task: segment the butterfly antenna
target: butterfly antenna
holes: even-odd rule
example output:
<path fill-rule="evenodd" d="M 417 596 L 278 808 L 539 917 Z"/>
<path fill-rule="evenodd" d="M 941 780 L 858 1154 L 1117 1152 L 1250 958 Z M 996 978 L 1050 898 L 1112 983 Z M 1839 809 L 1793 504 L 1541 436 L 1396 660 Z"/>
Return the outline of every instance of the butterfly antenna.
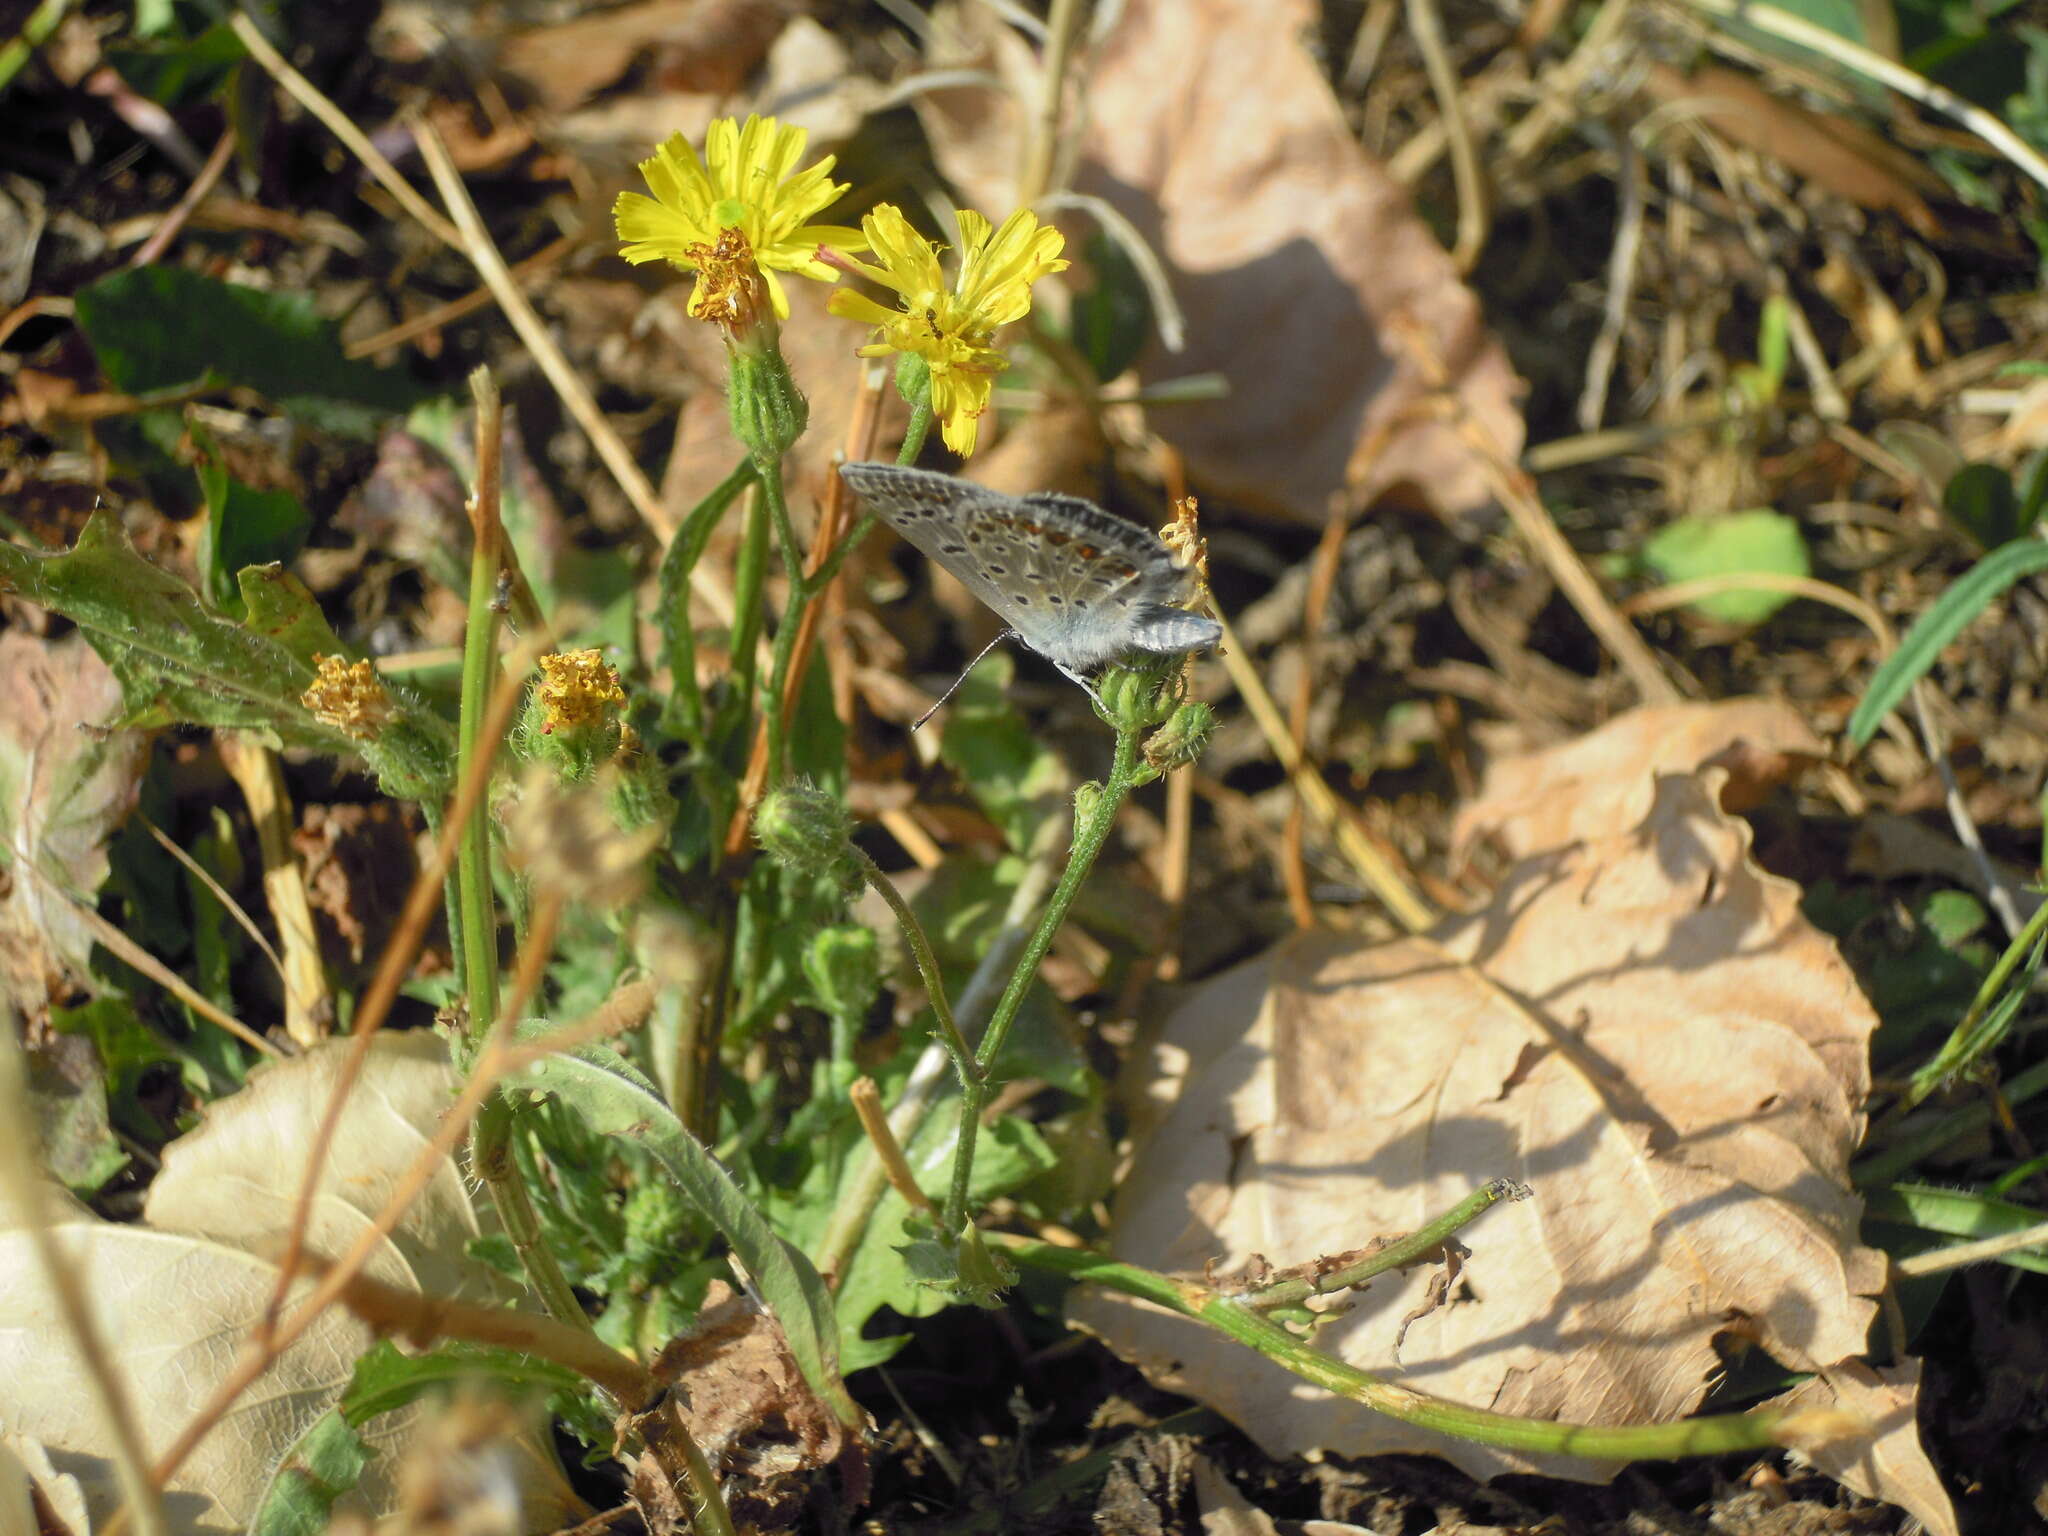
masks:
<path fill-rule="evenodd" d="M 914 733 L 934 715 L 959 688 L 976 665 L 1001 643 L 1015 635 L 1016 631 L 1005 629 L 997 634 L 967 665 L 955 680 L 931 707 L 912 724 L 911 729 Z"/>

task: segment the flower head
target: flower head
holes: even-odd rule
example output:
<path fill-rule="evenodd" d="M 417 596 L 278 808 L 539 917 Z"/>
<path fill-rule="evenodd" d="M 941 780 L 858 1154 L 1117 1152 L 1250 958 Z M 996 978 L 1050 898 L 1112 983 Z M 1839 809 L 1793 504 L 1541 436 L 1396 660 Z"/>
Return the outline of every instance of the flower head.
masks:
<path fill-rule="evenodd" d="M 601 651 L 593 649 L 543 655 L 537 662 L 544 678 L 537 692 L 544 714 L 543 734 L 553 734 L 556 730 L 603 726 L 626 698 L 616 669 L 604 660 Z"/>
<path fill-rule="evenodd" d="M 806 222 L 846 192 L 846 185 L 828 180 L 835 158 L 827 155 L 801 172 L 796 169 L 807 142 L 807 130 L 769 117 L 749 116 L 743 125 L 724 117 L 711 123 L 702 159 L 681 133 L 671 136 L 639 167 L 654 196 L 622 192 L 613 212 L 624 258 L 636 264 L 665 259 L 682 269 L 705 273 L 725 231 L 738 231 L 765 279 L 776 315 L 786 319 L 790 307 L 775 272 L 795 272 L 827 283 L 836 281 L 836 269 L 819 258 L 820 247 L 860 249 L 861 233 L 851 228 Z M 731 293 L 729 280 L 720 279 L 709 293 L 702 275 L 689 307 L 693 316 L 715 320 L 721 296 Z"/>
<path fill-rule="evenodd" d="M 909 352 L 924 359 L 931 373 L 931 406 L 941 421 L 946 445 L 963 456 L 974 451 L 978 417 L 987 409 L 995 375 L 1007 365 L 992 343 L 995 330 L 1029 312 L 1031 285 L 1045 275 L 1065 269 L 1062 234 L 1021 209 L 996 228 L 972 210 L 959 210 L 959 266 L 951 289 L 944 283 L 935 246 L 916 232 L 898 209 L 884 203 L 863 218 L 863 233 L 880 265 L 847 258 L 847 266 L 898 294 L 901 308 L 893 311 L 862 295 L 845 290 L 831 296 L 831 312 L 880 327 L 881 338 L 860 350 L 865 357 Z"/>
<path fill-rule="evenodd" d="M 339 657 L 316 654 L 313 658 L 317 669 L 315 681 L 304 691 L 301 701 L 320 723 L 338 729 L 355 740 L 371 740 L 390 723 L 395 713 L 392 699 L 368 659 L 350 663 Z"/>

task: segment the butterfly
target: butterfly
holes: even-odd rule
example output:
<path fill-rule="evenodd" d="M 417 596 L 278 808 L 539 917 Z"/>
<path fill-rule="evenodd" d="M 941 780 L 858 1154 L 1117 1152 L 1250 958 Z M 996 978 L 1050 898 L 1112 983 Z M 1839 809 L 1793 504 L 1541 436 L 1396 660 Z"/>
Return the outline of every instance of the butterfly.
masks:
<path fill-rule="evenodd" d="M 1134 651 L 1169 657 L 1211 648 L 1223 638 L 1219 622 L 1181 607 L 1198 590 L 1194 570 L 1178 562 L 1158 536 L 1083 499 L 1047 492 L 1015 497 L 945 474 L 883 463 L 848 462 L 838 471 L 857 497 L 919 550 L 950 572 L 1008 625 L 1010 631 L 1094 696 L 1085 673 Z"/>

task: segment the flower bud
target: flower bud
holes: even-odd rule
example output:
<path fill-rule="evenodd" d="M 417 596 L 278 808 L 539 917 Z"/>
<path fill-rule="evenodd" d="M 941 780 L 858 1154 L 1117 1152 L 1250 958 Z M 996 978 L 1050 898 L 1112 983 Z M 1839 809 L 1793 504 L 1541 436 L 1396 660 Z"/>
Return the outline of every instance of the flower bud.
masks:
<path fill-rule="evenodd" d="M 732 352 L 727 390 L 732 432 L 757 462 L 778 460 L 802 436 L 808 421 L 808 404 L 789 372 L 778 346 L 771 343 L 765 349 Z"/>
<path fill-rule="evenodd" d="M 543 655 L 537 663 L 543 679 L 529 694 L 519 731 L 519 747 L 530 758 L 548 763 L 565 783 L 585 783 L 619 750 L 623 730 L 620 707 L 626 699 L 618 674 L 597 649 Z"/>
<path fill-rule="evenodd" d="M 1184 660 L 1178 656 L 1136 658 L 1107 669 L 1097 682 L 1101 713 L 1120 731 L 1137 731 L 1163 722 L 1178 704 L 1181 690 L 1172 683 Z"/>
<path fill-rule="evenodd" d="M 1143 751 L 1146 760 L 1157 772 L 1164 773 L 1194 762 L 1205 748 L 1215 726 L 1214 711 L 1205 703 L 1189 702 L 1179 706 L 1160 729 L 1144 742 Z"/>
<path fill-rule="evenodd" d="M 860 883 L 860 872 L 851 850 L 852 821 L 841 801 L 817 786 L 798 782 L 773 791 L 759 805 L 752 825 L 756 841 L 773 859 L 796 874 L 830 880 L 849 893 Z"/>
<path fill-rule="evenodd" d="M 815 935 L 803 956 L 803 966 L 819 1007 L 833 1017 L 858 1021 L 863 1018 L 879 993 L 882 979 L 879 941 L 873 929 L 845 923 L 824 928 Z"/>
<path fill-rule="evenodd" d="M 900 352 L 895 374 L 895 384 L 900 397 L 913 409 L 930 403 L 932 378 L 930 365 L 922 355 L 911 351 Z"/>

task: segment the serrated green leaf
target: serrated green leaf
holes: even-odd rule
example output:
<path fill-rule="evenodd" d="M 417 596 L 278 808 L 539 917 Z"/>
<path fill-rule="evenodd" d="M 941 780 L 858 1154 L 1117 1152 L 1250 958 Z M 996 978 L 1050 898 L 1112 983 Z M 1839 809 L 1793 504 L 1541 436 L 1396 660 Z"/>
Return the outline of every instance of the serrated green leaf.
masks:
<path fill-rule="evenodd" d="M 2012 542 L 1988 554 L 1945 591 L 1909 631 L 1897 650 L 1878 668 L 1846 727 L 1850 743 L 1859 748 L 1869 741 L 1887 715 L 1902 702 L 1913 685 L 1929 671 L 1940 654 L 1998 595 L 2024 577 L 2048 568 L 2048 541 L 2028 539 Z"/>
<path fill-rule="evenodd" d="M 868 1336 L 867 1324 L 884 1306 L 907 1319 L 932 1315 L 950 1303 L 938 1286 L 958 1280 L 955 1255 L 950 1245 L 922 1245 L 917 1235 L 905 1243 L 907 1204 L 892 1188 L 878 1202 L 859 1244 L 846 1263 L 836 1295 L 841 1327 L 840 1347 L 849 1372 L 883 1362 L 899 1349 L 908 1335 Z M 969 1203 L 977 1206 L 1022 1187 L 1050 1169 L 1055 1156 L 1034 1127 L 1014 1117 L 1002 1117 L 983 1129 L 970 1178 Z M 942 1196 L 950 1165 L 959 1101 L 950 1098 L 929 1113 L 907 1152 L 914 1173 L 927 1193 Z M 832 1201 L 820 1206 L 828 1217 Z"/>
<path fill-rule="evenodd" d="M 91 517 L 72 551 L 50 555 L 0 543 L 0 587 L 72 619 L 111 668 L 122 689 L 126 726 L 196 725 L 252 731 L 269 744 L 367 760 L 393 795 L 417 799 L 442 794 L 454 759 L 453 733 L 445 723 L 393 688 L 400 712 L 390 728 L 361 744 L 315 719 L 300 700 L 315 676 L 314 653 L 342 654 L 343 648 L 303 585 L 277 566 L 247 567 L 237 578 L 247 619 L 240 624 L 207 608 L 185 583 L 141 558 L 112 514 L 101 512 Z"/>
<path fill-rule="evenodd" d="M 782 1327 L 790 1349 L 811 1388 L 850 1429 L 864 1423 L 864 1415 L 847 1394 L 839 1367 L 837 1326 L 832 1295 L 807 1256 L 777 1235 L 723 1166 L 688 1131 L 651 1082 L 615 1053 L 583 1047 L 547 1056 L 527 1072 L 528 1082 L 572 1107 L 594 1130 L 643 1145 L 666 1169 L 686 1197 L 723 1233 Z"/>

